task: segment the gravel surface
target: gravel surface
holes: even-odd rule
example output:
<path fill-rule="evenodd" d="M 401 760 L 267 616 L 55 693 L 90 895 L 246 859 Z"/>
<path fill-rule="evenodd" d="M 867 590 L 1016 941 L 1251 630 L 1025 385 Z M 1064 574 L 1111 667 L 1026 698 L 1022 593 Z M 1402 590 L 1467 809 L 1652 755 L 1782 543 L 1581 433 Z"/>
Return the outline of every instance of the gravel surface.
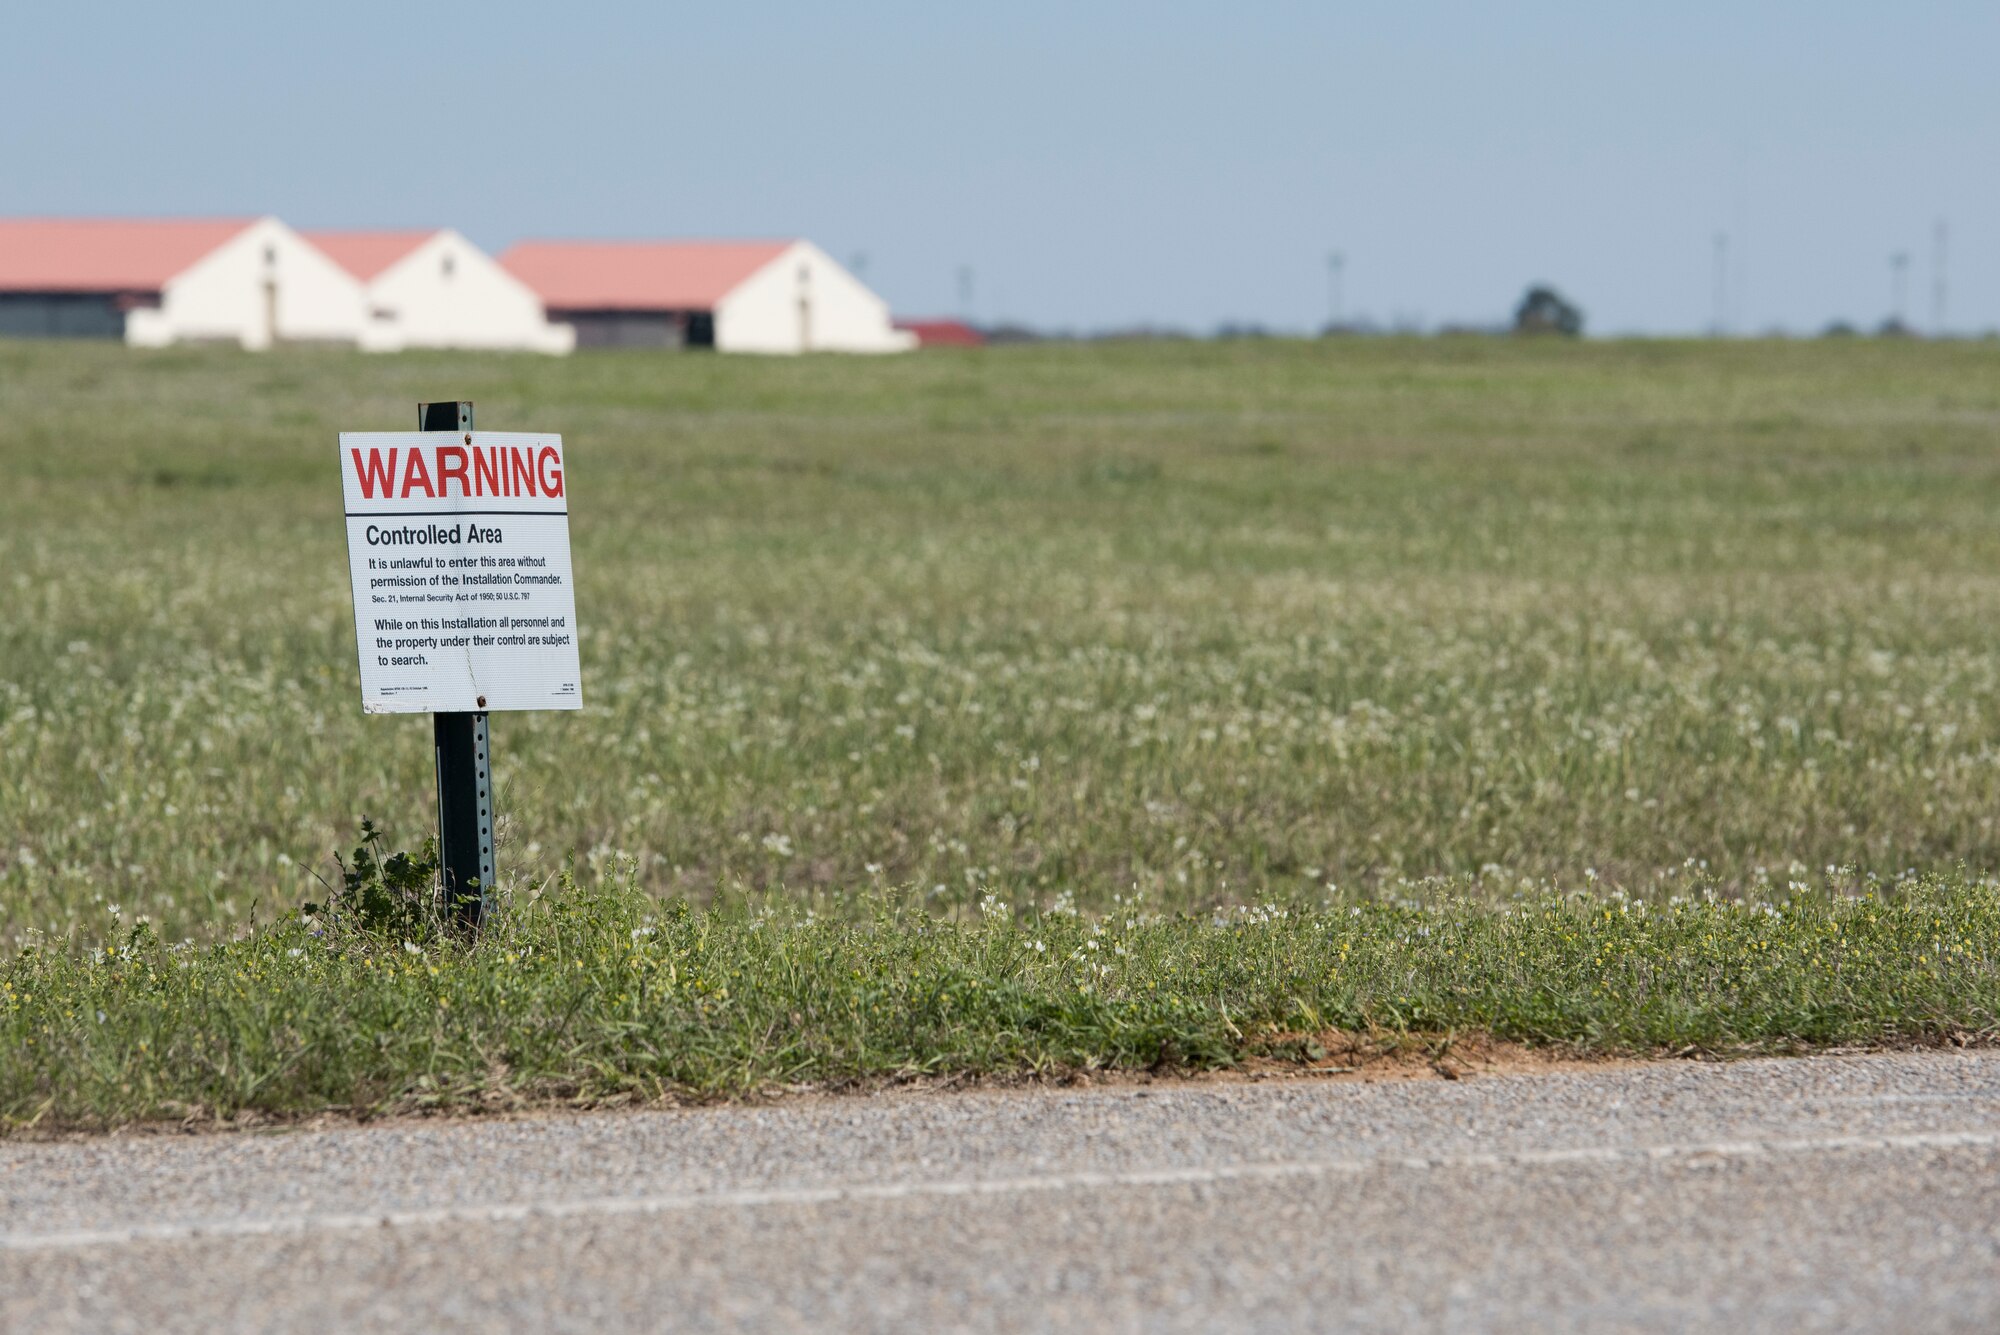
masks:
<path fill-rule="evenodd" d="M 29 1330 L 1178 1329 L 2000 1329 L 2000 1054 L 1924 1054 L 1627 1067 L 1598 1071 L 1370 1085 L 1288 1081 L 803 1100 L 778 1106 L 182 1138 L 155 1136 L 0 1146 L 0 1330 Z"/>

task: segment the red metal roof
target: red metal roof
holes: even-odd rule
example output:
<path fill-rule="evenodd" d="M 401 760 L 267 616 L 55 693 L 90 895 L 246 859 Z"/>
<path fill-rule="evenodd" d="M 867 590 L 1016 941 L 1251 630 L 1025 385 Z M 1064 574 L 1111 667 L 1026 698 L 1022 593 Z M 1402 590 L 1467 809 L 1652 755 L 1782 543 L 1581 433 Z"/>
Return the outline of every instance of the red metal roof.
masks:
<path fill-rule="evenodd" d="M 516 244 L 500 257 L 500 263 L 537 293 L 550 310 L 711 310 L 732 290 L 794 244 L 788 241 L 696 242 L 529 241 Z"/>
<path fill-rule="evenodd" d="M 376 231 L 309 231 L 301 234 L 313 245 L 331 258 L 351 275 L 364 282 L 370 281 L 437 234 L 437 230 L 380 230 Z"/>
<path fill-rule="evenodd" d="M 895 328 L 915 334 L 920 346 L 950 346 L 973 347 L 983 346 L 987 340 L 982 332 L 965 321 L 954 319 L 911 318 L 895 320 Z"/>
<path fill-rule="evenodd" d="M 158 291 L 173 278 L 247 228 L 252 220 L 0 219 L 0 290 L 96 292 Z"/>

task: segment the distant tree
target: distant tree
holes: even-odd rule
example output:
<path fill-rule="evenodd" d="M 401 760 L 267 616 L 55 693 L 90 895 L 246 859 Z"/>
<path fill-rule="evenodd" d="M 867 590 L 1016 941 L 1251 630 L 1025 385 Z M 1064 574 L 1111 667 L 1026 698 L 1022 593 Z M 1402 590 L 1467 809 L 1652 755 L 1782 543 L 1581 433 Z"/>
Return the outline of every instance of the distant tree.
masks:
<path fill-rule="evenodd" d="M 1852 324 L 1844 320 L 1836 319 L 1828 324 L 1822 331 L 1820 337 L 1825 338 L 1852 338 L 1858 333 Z"/>
<path fill-rule="evenodd" d="M 1050 341 L 1068 337 L 1062 334 L 1045 332 L 1023 324 L 1004 323 L 985 328 L 984 332 L 987 344 L 1017 344 Z"/>
<path fill-rule="evenodd" d="M 1363 315 L 1344 321 L 1327 323 L 1320 331 L 1320 337 L 1325 338 L 1355 336 L 1375 336 L 1383 331 L 1370 317 Z"/>
<path fill-rule="evenodd" d="M 1557 334 L 1570 337 L 1580 336 L 1584 325 L 1584 313 L 1551 286 L 1535 285 L 1527 290 L 1515 313 L 1514 330 L 1517 334 Z"/>
<path fill-rule="evenodd" d="M 1171 326 L 1153 325 L 1141 325 L 1093 331 L 1083 336 L 1087 341 L 1104 342 L 1135 342 L 1184 341 L 1194 336 L 1182 329 Z"/>

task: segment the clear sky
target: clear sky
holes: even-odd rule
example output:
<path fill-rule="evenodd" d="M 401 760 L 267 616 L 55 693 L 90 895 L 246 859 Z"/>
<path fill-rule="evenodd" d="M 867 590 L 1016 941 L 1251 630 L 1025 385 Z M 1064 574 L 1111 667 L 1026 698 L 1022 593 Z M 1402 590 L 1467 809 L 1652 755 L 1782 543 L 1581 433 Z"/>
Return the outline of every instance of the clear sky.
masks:
<path fill-rule="evenodd" d="M 1077 329 L 1158 321 L 1203 330 L 1228 319 L 1303 330 L 1328 316 L 1328 252 L 1343 253 L 1346 313 L 1432 324 L 1500 319 L 1530 280 L 1552 281 L 1586 308 L 1593 332 L 1704 330 L 1713 320 L 1715 235 L 1728 233 L 1727 323 L 1739 331 L 1881 320 L 1892 305 L 1891 254 L 1907 251 L 1911 322 L 1930 326 L 1935 222 L 1948 222 L 1948 326 L 1966 331 L 2000 324 L 2000 3 L 1537 3 L 932 3 L 398 4 L 22 3 L 0 25 L 0 212 L 15 214 L 276 214 L 301 227 L 454 225 L 493 250 L 524 236 L 810 236 L 843 261 L 865 255 L 865 277 L 903 314 L 960 312 L 960 266 L 972 268 L 972 314 Z"/>

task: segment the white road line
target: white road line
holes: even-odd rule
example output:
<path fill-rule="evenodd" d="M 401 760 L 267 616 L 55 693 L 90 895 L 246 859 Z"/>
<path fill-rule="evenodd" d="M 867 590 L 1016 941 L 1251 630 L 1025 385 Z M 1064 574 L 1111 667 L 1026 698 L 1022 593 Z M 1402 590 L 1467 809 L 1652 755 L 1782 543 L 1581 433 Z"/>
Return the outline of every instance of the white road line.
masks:
<path fill-rule="evenodd" d="M 1847 1152 L 2000 1149 L 2000 1132 L 1938 1132 L 1772 1140 L 1722 1141 L 1626 1148 L 1610 1147 L 1420 1156 L 1396 1156 L 1106 1172 L 1085 1171 L 1005 1178 L 802 1187 L 755 1188 L 367 1212 L 311 1214 L 145 1224 L 36 1233 L 0 1232 L 0 1252 L 43 1252 L 153 1242 L 245 1238 L 457 1224 L 499 1224 L 590 1217 L 644 1216 L 693 1211 L 979 1197 L 1097 1189 L 1154 1188 L 1349 1176 L 1372 1172 L 1572 1166 L 1624 1163 L 1646 1164 L 1692 1159 L 1746 1159 Z"/>

